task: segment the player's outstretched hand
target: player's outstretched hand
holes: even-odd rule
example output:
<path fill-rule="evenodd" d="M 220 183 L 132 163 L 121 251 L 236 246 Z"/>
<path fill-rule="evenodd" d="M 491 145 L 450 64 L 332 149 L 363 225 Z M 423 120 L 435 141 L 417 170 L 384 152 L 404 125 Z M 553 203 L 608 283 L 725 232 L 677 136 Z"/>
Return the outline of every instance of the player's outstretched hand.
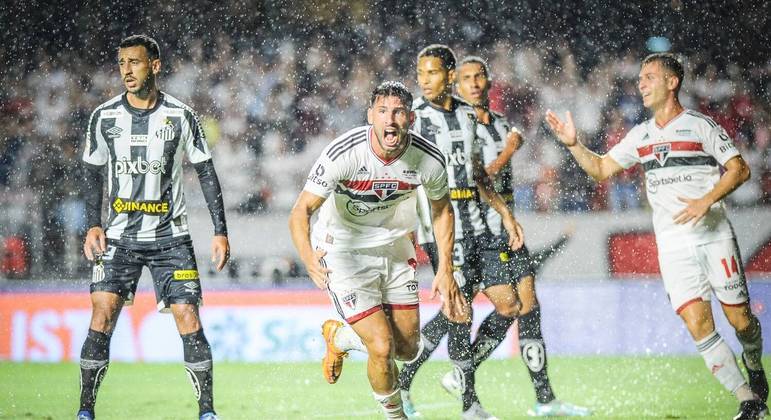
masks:
<path fill-rule="evenodd" d="M 547 110 L 546 117 L 546 121 L 552 131 L 565 146 L 572 147 L 577 143 L 577 133 L 571 112 L 566 112 L 566 120 L 564 123 L 552 110 Z"/>
<path fill-rule="evenodd" d="M 212 243 L 212 256 L 211 261 L 216 264 L 216 270 L 221 271 L 224 267 L 230 257 L 230 251 L 228 237 L 223 235 L 214 235 Z"/>
<path fill-rule="evenodd" d="M 431 286 L 432 300 L 438 293 L 442 301 L 442 310 L 449 320 L 453 322 L 468 322 L 470 312 L 468 305 L 455 280 L 450 269 L 440 269 L 435 276 Z"/>
<path fill-rule="evenodd" d="M 674 224 L 685 224 L 692 220 L 694 226 L 706 215 L 710 208 L 711 204 L 708 200 L 703 198 L 697 199 L 691 199 L 679 196 L 678 195 L 678 200 L 688 205 L 685 208 L 673 216 Z"/>
<path fill-rule="evenodd" d="M 106 238 L 103 228 L 96 226 L 89 229 L 84 241 L 83 250 L 86 257 L 89 261 L 94 261 L 97 254 L 103 254 L 106 250 Z"/>
<path fill-rule="evenodd" d="M 507 232 L 508 236 L 508 245 L 512 250 L 516 250 L 520 248 L 524 245 L 524 235 L 522 226 L 513 218 L 504 218 L 503 221 L 504 228 Z"/>
<path fill-rule="evenodd" d="M 331 270 L 322 265 L 321 259 L 328 253 L 321 249 L 316 249 L 314 252 L 314 258 L 310 261 L 304 261 L 309 276 L 316 286 L 321 289 L 326 289 L 329 281 L 328 274 Z"/>

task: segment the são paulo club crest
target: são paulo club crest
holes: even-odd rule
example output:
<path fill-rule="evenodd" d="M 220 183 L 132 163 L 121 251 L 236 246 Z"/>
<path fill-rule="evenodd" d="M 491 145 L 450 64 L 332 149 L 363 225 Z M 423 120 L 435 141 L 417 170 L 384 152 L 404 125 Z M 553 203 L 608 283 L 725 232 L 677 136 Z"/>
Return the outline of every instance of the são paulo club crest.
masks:
<path fill-rule="evenodd" d="M 653 146 L 653 154 L 656 160 L 660 166 L 664 166 L 665 163 L 671 150 L 671 143 L 664 143 L 666 144 L 661 144 Z"/>
<path fill-rule="evenodd" d="M 372 190 L 378 197 L 381 201 L 386 199 L 398 190 L 398 181 L 374 181 L 372 185 Z"/>

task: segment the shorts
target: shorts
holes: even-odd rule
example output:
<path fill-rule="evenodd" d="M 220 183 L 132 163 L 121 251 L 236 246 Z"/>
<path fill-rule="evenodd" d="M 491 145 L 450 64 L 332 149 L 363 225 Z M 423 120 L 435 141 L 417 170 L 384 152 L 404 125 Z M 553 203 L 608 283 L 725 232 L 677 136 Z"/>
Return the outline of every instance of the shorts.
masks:
<path fill-rule="evenodd" d="M 417 309 L 419 301 L 416 273 L 417 263 L 414 246 L 406 235 L 389 244 L 377 247 L 352 250 L 341 250 L 329 249 L 327 254 L 322 258 L 322 263 L 331 270 L 329 274 L 328 293 L 337 311 L 350 325 L 386 307 L 392 309 Z"/>
<path fill-rule="evenodd" d="M 505 235 L 496 236 L 484 234 L 475 237 L 462 239 L 455 242 L 453 252 L 453 265 L 462 272 L 461 289 L 468 300 L 476 290 L 480 290 L 495 285 L 508 285 L 516 286 L 522 278 L 534 274 L 532 259 L 526 245 L 513 252 L 509 247 Z M 421 245 L 429 256 L 435 273 L 438 260 L 438 252 L 435 243 L 427 243 Z"/>
<path fill-rule="evenodd" d="M 169 312 L 170 304 L 201 304 L 202 296 L 201 285 L 192 243 L 190 240 L 155 249 L 132 249 L 124 247 L 118 241 L 108 240 L 107 251 L 94 263 L 90 293 L 98 291 L 115 293 L 123 299 L 125 305 L 132 305 L 141 271 L 144 266 L 148 267 L 152 275 L 158 311 Z"/>
<path fill-rule="evenodd" d="M 749 301 L 749 297 L 745 275 L 736 239 L 732 238 L 670 251 L 659 252 L 659 263 L 665 288 L 672 306 L 678 315 L 688 304 L 697 301 L 710 301 L 712 291 L 722 304 L 739 306 Z"/>

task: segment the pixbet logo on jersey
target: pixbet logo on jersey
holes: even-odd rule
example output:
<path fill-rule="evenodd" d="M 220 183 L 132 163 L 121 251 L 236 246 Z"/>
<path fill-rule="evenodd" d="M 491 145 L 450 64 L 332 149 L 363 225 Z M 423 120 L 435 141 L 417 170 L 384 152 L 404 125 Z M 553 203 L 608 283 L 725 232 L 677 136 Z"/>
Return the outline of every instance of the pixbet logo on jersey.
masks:
<path fill-rule="evenodd" d="M 146 160 L 139 155 L 135 160 L 129 160 L 125 158 L 118 160 L 115 164 L 115 171 L 117 175 L 129 174 L 133 175 L 150 173 L 154 175 L 166 173 L 166 158 L 162 156 L 161 160 L 154 160 L 150 161 Z"/>

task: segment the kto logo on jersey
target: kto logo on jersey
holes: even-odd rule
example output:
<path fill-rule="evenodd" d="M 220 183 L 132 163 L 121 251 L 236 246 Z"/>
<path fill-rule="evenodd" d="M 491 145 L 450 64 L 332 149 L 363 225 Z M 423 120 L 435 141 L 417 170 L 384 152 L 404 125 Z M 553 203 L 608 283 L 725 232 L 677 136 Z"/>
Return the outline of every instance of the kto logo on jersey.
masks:
<path fill-rule="evenodd" d="M 140 212 L 149 215 L 162 215 L 169 212 L 169 202 L 153 201 L 137 201 L 125 200 L 117 197 L 112 204 L 112 208 L 117 214 L 135 212 Z"/>
<path fill-rule="evenodd" d="M 395 193 L 398 189 L 398 181 L 374 181 L 372 185 L 372 191 L 377 195 L 380 200 L 384 200 Z"/>
<path fill-rule="evenodd" d="M 660 166 L 664 166 L 664 165 L 671 150 L 671 143 L 664 143 L 666 144 L 661 144 L 653 146 L 653 154 L 656 160 Z"/>
<path fill-rule="evenodd" d="M 156 160 L 149 161 L 139 156 L 134 160 L 129 160 L 125 158 L 118 160 L 115 164 L 115 173 L 118 175 L 129 174 L 134 175 L 150 173 L 154 175 L 166 173 L 166 158 L 162 157 L 160 161 Z"/>

